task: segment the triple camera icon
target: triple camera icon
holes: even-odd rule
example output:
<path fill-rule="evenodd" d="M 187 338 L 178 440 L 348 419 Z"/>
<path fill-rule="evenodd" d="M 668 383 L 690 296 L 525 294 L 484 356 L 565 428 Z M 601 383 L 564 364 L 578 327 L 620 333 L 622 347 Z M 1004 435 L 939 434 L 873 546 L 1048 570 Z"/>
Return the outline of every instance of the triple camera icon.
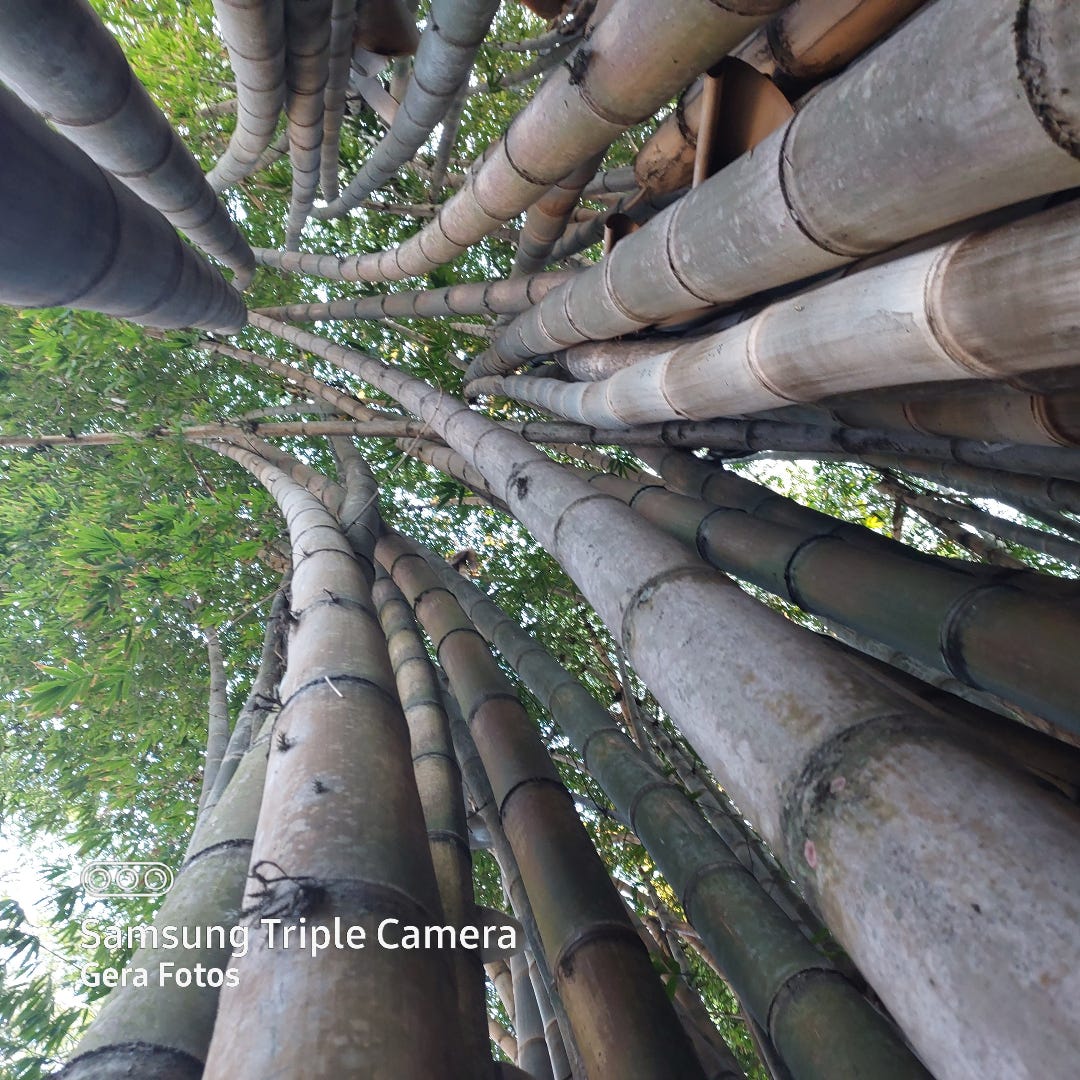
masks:
<path fill-rule="evenodd" d="M 165 864 L 157 862 L 96 861 L 85 865 L 80 876 L 80 882 L 88 896 L 100 898 L 141 897 L 155 897 L 163 895 L 171 888 L 174 878 L 173 871 Z"/>

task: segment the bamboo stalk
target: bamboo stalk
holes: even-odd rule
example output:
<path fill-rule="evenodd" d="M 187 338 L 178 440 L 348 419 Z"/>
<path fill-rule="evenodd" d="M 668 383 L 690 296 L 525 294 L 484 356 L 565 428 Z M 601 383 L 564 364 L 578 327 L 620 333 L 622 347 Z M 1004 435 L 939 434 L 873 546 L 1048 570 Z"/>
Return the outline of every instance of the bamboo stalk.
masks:
<path fill-rule="evenodd" d="M 516 1038 L 511 1032 L 495 1019 L 488 1016 L 488 1036 L 511 1061 L 516 1060 L 518 1055 L 518 1046 Z"/>
<path fill-rule="evenodd" d="M 1076 27 L 1057 0 L 956 0 L 924 7 L 893 36 L 809 99 L 790 123 L 619 244 L 600 268 L 591 269 L 510 324 L 499 345 L 474 363 L 469 377 L 508 371 L 526 360 L 587 340 L 606 339 L 640 329 L 674 313 L 733 303 L 753 293 L 805 278 L 989 210 L 1078 185 L 1080 172 L 1073 132 L 1080 123 L 1069 87 L 1076 83 Z M 1013 329 L 1027 334 L 1034 320 L 1023 319 Z M 916 190 L 906 181 L 915 173 L 925 180 Z M 1046 123 L 1047 108 L 1062 122 Z"/>
<path fill-rule="evenodd" d="M 202 175 L 201 168 L 131 70 L 117 41 L 85 0 L 11 0 L 0 6 L 0 72 L 27 102 L 45 115 L 56 129 L 200 247 L 234 271 L 234 285 L 241 290 L 248 286 L 256 269 L 252 250 Z"/>
<path fill-rule="evenodd" d="M 206 644 L 210 675 L 208 695 L 208 731 L 204 767 L 199 802 L 199 813 L 204 810 L 222 764 L 231 735 L 228 709 L 227 678 L 219 636 L 215 627 L 209 626 L 202 629 Z"/>
<path fill-rule="evenodd" d="M 461 777 L 449 730 L 449 723 L 440 699 L 438 683 L 407 602 L 384 572 L 376 576 L 373 597 L 386 637 L 410 734 L 413 762 L 444 914 L 453 926 L 477 925 L 477 914 L 473 896 L 472 869 Z M 491 1068 L 483 1022 L 486 1012 L 481 961 L 477 953 L 458 949 L 452 956 L 458 1008 L 458 1020 L 470 1074 L 479 1078 Z"/>
<path fill-rule="evenodd" d="M 236 79 L 237 103 L 237 122 L 227 148 L 206 177 L 209 184 L 217 193 L 264 166 L 263 155 L 271 143 L 285 99 L 285 33 L 283 0 L 214 0 L 214 12 Z"/>
<path fill-rule="evenodd" d="M 538 302 L 548 291 L 569 279 L 573 272 L 553 271 L 519 278 L 460 284 L 436 289 L 404 291 L 373 296 L 316 303 L 295 304 L 259 309 L 260 313 L 270 318 L 298 322 L 362 318 L 375 319 L 394 317 L 434 317 L 487 314 L 492 315 L 515 314 Z"/>
<path fill-rule="evenodd" d="M 673 0 L 662 9 L 644 0 L 629 0 L 602 18 L 587 44 L 575 53 L 576 60 L 552 72 L 470 180 L 444 205 L 437 219 L 398 247 L 353 258 L 257 249 L 256 259 L 265 265 L 302 273 L 339 274 L 351 281 L 389 281 L 425 273 L 456 258 L 461 252 L 528 207 L 549 188 L 590 157 L 608 146 L 618 134 L 646 118 L 695 74 L 715 62 L 783 0 L 739 0 L 744 14 L 701 0 Z M 628 58 L 633 58 L 636 78 L 631 82 L 624 78 Z"/>
<path fill-rule="evenodd" d="M 1080 201 L 869 268 L 770 305 L 752 317 L 718 333 L 680 344 L 657 340 L 655 354 L 601 381 L 582 384 L 508 376 L 473 381 L 467 393 L 498 392 L 581 422 L 608 427 L 751 413 L 790 403 L 816 401 L 833 394 L 894 385 L 898 378 L 919 383 L 977 378 L 1006 379 L 1032 371 L 1075 366 L 1080 334 L 1076 327 L 1072 299 L 1062 284 L 1080 269 Z M 524 335 L 516 355 L 556 344 Z M 556 289 L 530 311 L 537 312 L 564 290 Z M 1021 297 L 1018 281 L 1032 290 Z"/>
<path fill-rule="evenodd" d="M 529 975 L 529 964 L 523 952 L 511 957 L 509 962 L 513 983 L 513 991 L 517 1037 L 515 1063 L 535 1080 L 553 1080 L 553 1071 L 536 996 Z"/>
<path fill-rule="evenodd" d="M 302 230 L 312 210 L 319 181 L 323 131 L 325 93 L 329 75 L 332 0 L 284 0 L 285 36 L 285 73 L 286 83 L 285 110 L 288 122 L 289 150 L 292 173 L 292 188 L 284 245 L 286 250 L 297 251 Z"/>
<path fill-rule="evenodd" d="M 323 140 L 320 162 L 320 186 L 325 200 L 336 199 L 339 189 L 338 172 L 340 157 L 340 137 L 350 76 L 353 32 L 356 20 L 356 5 L 354 0 L 333 0 L 331 15 L 328 70 L 324 101 Z"/>
<path fill-rule="evenodd" d="M 451 0 L 434 0 L 431 17 L 420 39 L 414 62 L 414 72 L 388 132 L 362 167 L 339 195 L 328 199 L 327 207 L 317 209 L 315 214 L 321 221 L 341 217 L 393 177 L 401 166 L 408 162 L 444 118 L 468 77 L 477 51 L 498 8 L 498 0 L 470 0 L 466 3 L 456 3 Z"/>
<path fill-rule="evenodd" d="M 189 326 L 233 332 L 245 323 L 243 299 L 205 259 L 186 246 L 161 214 L 144 203 L 64 137 L 56 133 L 6 89 L 0 86 L 0 151 L 5 165 L 0 172 L 0 205 L 5 209 L 0 235 L 0 303 L 18 307 L 64 306 L 99 311 L 146 325 L 166 328 Z"/>
<path fill-rule="evenodd" d="M 700 1069 L 603 868 L 548 757 L 547 751 L 494 659 L 450 592 L 438 585 L 429 566 L 391 534 L 380 539 L 376 554 L 417 610 L 467 716 L 496 797 L 499 812 L 534 907 L 545 948 L 589 1075 L 630 1077 L 700 1076 Z M 594 1000 L 602 992 L 608 1008 L 597 1011 Z"/>
<path fill-rule="evenodd" d="M 609 712 L 539 644 L 468 581 L 428 553 L 421 552 L 443 588 L 449 589 L 463 606 L 474 626 L 503 656 L 543 704 L 582 755 L 587 768 L 626 818 L 679 896 L 689 919 L 721 962 L 736 991 L 773 1034 L 798 1076 L 826 1078 L 838 1075 L 918 1076 L 925 1075 L 891 1030 L 837 970 L 803 935 L 740 863 L 722 837 L 705 822 L 684 792 L 667 780 L 614 724 Z M 805 1016 L 830 1016 L 828 1028 L 805 1024 L 796 1017 L 805 1009 Z"/>
<path fill-rule="evenodd" d="M 280 502 L 293 544 L 292 610 L 296 621 L 289 648 L 289 662 L 281 691 L 284 702 L 275 727 L 246 900 L 252 925 L 248 955 L 239 960 L 240 983 L 224 990 L 206 1069 L 207 1078 L 280 1072 L 314 1077 L 334 1077 L 356 1070 L 394 1074 L 464 1076 L 444 960 L 438 953 L 336 949 L 314 956 L 302 949 L 270 948 L 265 919 L 270 902 L 286 925 L 304 916 L 309 926 L 328 924 L 336 914 L 367 931 L 373 945 L 377 924 L 389 916 L 420 925 L 437 922 L 439 900 L 410 758 L 407 733 L 382 632 L 371 606 L 370 578 L 329 512 L 284 473 L 247 451 L 219 443 L 213 447 L 248 468 Z M 305 1023 L 293 1026 L 287 1042 L 251 1036 L 288 1022 L 299 1008 Z"/>
<path fill-rule="evenodd" d="M 1012 990 L 1046 974 L 1053 986 L 1065 988 L 1069 978 L 1056 959 L 1072 949 L 1060 930 L 1067 925 L 1080 868 L 1061 862 L 1079 823 L 1058 797 L 983 757 L 972 743 L 887 690 L 868 686 L 849 661 L 709 570 L 678 541 L 660 533 L 623 504 L 605 495 L 444 392 L 364 355 L 257 315 L 252 323 L 355 373 L 389 393 L 418 415 L 480 471 L 542 546 L 552 552 L 626 650 L 635 669 L 803 888 L 845 949 L 876 988 L 934 1074 L 970 1075 L 971 1063 L 989 1069 L 1022 1046 L 1028 1068 L 1053 1070 L 1072 1059 L 1076 1025 L 1060 1011 L 1061 995 L 1019 996 Z M 992 919 L 970 914 L 972 891 L 983 898 L 988 877 L 1000 883 Z M 951 991 L 926 984 L 922 950 L 931 951 Z M 1024 911 L 1026 949 L 1019 957 L 1008 912 Z M 987 837 L 977 850 L 954 847 L 957 827 Z M 962 628 L 969 648 L 982 633 L 978 620 Z M 995 828 L 1005 796 L 1011 806 L 1008 827 Z M 947 853 L 951 874 L 936 873 L 937 853 Z M 932 896 L 911 888 L 910 881 L 933 881 Z M 965 1037 L 975 1027 L 981 1032 L 977 1046 Z M 1003 972 L 1001 980 L 984 979 L 990 969 Z M 862 875 L 873 866 L 873 885 Z"/>

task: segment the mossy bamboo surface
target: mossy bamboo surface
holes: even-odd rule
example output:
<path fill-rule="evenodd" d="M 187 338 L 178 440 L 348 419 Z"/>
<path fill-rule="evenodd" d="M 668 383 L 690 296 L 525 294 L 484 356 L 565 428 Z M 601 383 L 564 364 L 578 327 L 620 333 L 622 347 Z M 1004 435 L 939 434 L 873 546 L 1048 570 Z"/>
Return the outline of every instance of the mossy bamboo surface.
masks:
<path fill-rule="evenodd" d="M 897 32 L 808 100 L 790 123 L 620 243 L 599 266 L 590 269 L 509 325 L 497 344 L 470 367 L 469 378 L 510 370 L 527 360 L 587 340 L 608 339 L 646 327 L 674 313 L 732 303 L 766 289 L 794 282 L 990 210 L 1080 184 L 1080 108 L 1075 101 L 1080 30 L 1060 0 L 954 0 L 925 6 Z M 1031 317 L 1014 322 L 1015 333 L 1028 337 L 1039 324 Z"/>
<path fill-rule="evenodd" d="M 149 326 L 167 328 L 190 326 L 232 332 L 242 327 L 246 318 L 243 300 L 214 267 L 183 242 L 163 216 L 140 199 L 72 143 L 54 131 L 6 88 L 0 86 L 0 151 L 5 166 L 0 171 L 0 205 L 5 209 L 0 235 L 0 303 L 17 307 L 63 306 L 98 311 Z"/>
<path fill-rule="evenodd" d="M 497 648 L 582 754 L 585 765 L 629 823 L 674 888 L 692 924 L 720 962 L 733 989 L 769 1031 L 795 1076 L 826 1078 L 843 1074 L 882 1077 L 927 1075 L 889 1025 L 806 938 L 738 859 L 726 841 L 705 822 L 684 791 L 669 781 L 615 725 L 610 714 L 550 654 L 471 583 L 425 551 L 424 556 L 442 587 L 451 591 L 485 639 Z"/>
<path fill-rule="evenodd" d="M 1023 1055 L 1022 1068 L 1052 1072 L 1075 1058 L 1076 1026 L 1061 1004 L 1076 995 L 1076 971 L 1060 963 L 1072 948 L 1062 928 L 1069 925 L 1080 869 L 1072 860 L 1077 810 L 1024 776 L 983 758 L 976 746 L 894 693 L 866 683 L 866 676 L 824 642 L 761 605 L 617 500 L 603 494 L 447 393 L 373 359 L 292 327 L 253 315 L 252 323 L 317 354 L 391 394 L 477 467 L 539 543 L 553 554 L 605 622 L 659 702 L 803 888 L 836 936 L 880 994 L 932 1072 L 951 1080 Z M 1024 911 L 1025 952 L 1016 953 L 1014 912 Z M 923 956 L 933 953 L 941 979 L 927 986 Z M 955 838 L 968 830 L 982 842 L 957 849 Z M 989 879 L 999 883 L 992 910 L 984 906 Z M 1041 982 L 1047 992 L 1023 996 L 1015 988 Z M 1007 826 L 999 817 L 1004 799 L 1010 808 Z M 937 872 L 945 858 L 951 873 Z"/>
<path fill-rule="evenodd" d="M 208 253 L 235 271 L 235 286 L 246 289 L 256 269 L 252 250 L 203 176 L 201 168 L 132 71 L 116 39 L 85 0 L 11 0 L 0 6 L 0 73 L 65 136 Z"/>
<path fill-rule="evenodd" d="M 698 1063 L 603 867 L 536 730 L 478 632 L 472 626 L 450 591 L 440 585 L 426 562 L 391 534 L 380 539 L 376 554 L 415 607 L 466 715 L 493 789 L 504 828 L 516 856 L 554 974 L 589 1076 L 656 1077 L 701 1075 Z M 595 1009 L 598 996 L 606 1002 L 605 1010 Z"/>
<path fill-rule="evenodd" d="M 374 945 L 377 924 L 389 916 L 419 925 L 438 922 L 439 899 L 412 767 L 407 731 L 382 630 L 371 604 L 372 567 L 358 559 L 332 516 L 311 494 L 255 454 L 224 443 L 213 447 L 250 470 L 275 496 L 288 523 L 293 550 L 292 615 L 294 622 L 282 692 L 283 704 L 274 726 L 264 797 L 255 838 L 246 902 L 252 927 L 249 953 L 237 962 L 240 984 L 224 990 L 206 1069 L 206 1078 L 282 1073 L 315 1078 L 381 1072 L 397 1076 L 465 1076 L 445 957 L 436 952 L 387 951 Z M 327 924 L 336 915 L 367 930 L 369 947 L 363 950 L 331 949 L 313 958 L 306 949 L 270 949 L 262 918 L 275 914 L 289 925 L 304 917 L 309 927 Z M 268 1036 L 281 1025 L 289 1025 L 288 1040 Z M 292 1023 L 299 1010 L 304 1023 Z"/>

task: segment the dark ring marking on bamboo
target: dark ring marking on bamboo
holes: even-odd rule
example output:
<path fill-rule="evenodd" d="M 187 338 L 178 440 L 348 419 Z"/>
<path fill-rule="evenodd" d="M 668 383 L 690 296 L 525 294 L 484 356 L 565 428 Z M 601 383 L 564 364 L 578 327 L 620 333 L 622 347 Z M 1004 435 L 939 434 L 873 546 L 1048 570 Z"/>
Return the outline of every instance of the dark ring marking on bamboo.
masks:
<path fill-rule="evenodd" d="M 457 767 L 457 759 L 454 754 L 440 750 L 429 750 L 413 756 L 412 761 L 414 764 L 428 758 L 438 758 L 447 760 Z"/>
<path fill-rule="evenodd" d="M 294 560 L 294 569 L 300 565 L 300 563 L 309 558 L 319 554 L 329 553 L 344 556 L 357 565 L 361 565 L 361 560 L 354 553 L 351 549 L 331 548 L 314 548 L 314 549 L 299 552 L 299 557 Z"/>
<path fill-rule="evenodd" d="M 793 223 L 804 236 L 814 245 L 822 250 L 846 259 L 853 259 L 864 253 L 844 250 L 832 244 L 814 233 L 802 219 L 796 207 L 787 174 L 789 160 L 788 153 L 788 145 L 804 112 L 798 112 L 788 123 L 781 141 L 777 162 L 779 185 L 784 204 Z"/>
<path fill-rule="evenodd" d="M 104 1075 L 104 1070 L 110 1067 L 104 1064 L 110 1056 L 119 1059 L 116 1063 L 130 1073 L 131 1068 L 137 1063 L 139 1067 L 139 1075 L 146 1080 L 179 1080 L 183 1076 L 190 1076 L 190 1080 L 199 1080 L 204 1071 L 204 1062 L 187 1052 L 173 1047 L 139 1041 L 125 1041 L 102 1046 L 76 1056 L 55 1076 L 55 1080 L 77 1080 L 82 1075 L 92 1078 Z M 140 1059 L 151 1058 L 151 1063 Z"/>
<path fill-rule="evenodd" d="M 962 632 L 971 608 L 980 597 L 990 591 L 1003 590 L 1013 593 L 1019 592 L 1015 587 L 993 582 L 977 585 L 956 599 L 948 611 L 942 621 L 939 633 L 939 651 L 946 670 L 961 681 L 970 685 L 976 685 L 968 669 L 961 639 Z"/>
<path fill-rule="evenodd" d="M 639 485 L 627 504 L 630 508 L 635 508 L 635 503 L 639 497 L 650 491 L 658 491 L 670 493 L 663 483 L 651 483 Z M 612 474 L 599 474 L 603 476 L 607 476 Z"/>
<path fill-rule="evenodd" d="M 534 785 L 550 787 L 564 793 L 574 809 L 574 801 L 573 797 L 562 781 L 556 777 L 542 776 L 527 776 L 518 780 L 509 787 L 501 799 L 496 799 L 498 810 L 501 818 L 512 797 L 522 789 Z M 577 815 L 576 808 L 574 810 L 575 818 Z"/>
<path fill-rule="evenodd" d="M 633 949 L 644 952 L 645 947 L 637 932 L 629 923 L 617 922 L 613 920 L 598 920 L 570 937 L 563 945 L 551 964 L 552 970 L 566 976 L 573 975 L 573 958 L 581 948 L 603 940 L 622 940 Z"/>
<path fill-rule="evenodd" d="M 678 788 L 667 779 L 658 778 L 640 786 L 627 808 L 628 823 L 636 834 L 637 830 L 635 822 L 637 811 L 641 803 L 647 795 L 656 790 L 665 789 L 678 791 Z"/>
<path fill-rule="evenodd" d="M 700 885 L 707 879 L 715 874 L 722 873 L 735 873 L 736 876 L 750 874 L 730 850 L 726 857 L 712 860 L 696 868 L 684 885 L 679 899 L 689 921 L 693 922 L 694 917 L 691 913 L 693 908 L 695 895 Z"/>
<path fill-rule="evenodd" d="M 803 539 L 795 547 L 784 565 L 783 578 L 789 599 L 807 612 L 812 610 L 806 603 L 800 593 L 795 580 L 796 562 L 813 546 L 830 539 L 836 539 L 830 534 L 814 534 Z"/>
<path fill-rule="evenodd" d="M 1031 0 L 1021 0 L 1013 28 L 1018 73 L 1030 107 L 1049 138 L 1064 151 L 1080 159 L 1080 132 L 1076 128 L 1075 123 L 1053 99 L 1045 84 L 1047 77 L 1047 65 L 1036 53 L 1037 17 L 1034 21 L 1031 16 Z M 1068 92 L 1068 88 L 1058 88 L 1059 97 Z"/>
<path fill-rule="evenodd" d="M 429 843 L 433 842 L 442 843 L 456 848 L 464 854 L 471 854 L 471 848 L 467 839 L 462 838 L 458 833 L 445 829 L 435 829 L 426 831 Z"/>
<path fill-rule="evenodd" d="M 717 580 L 717 572 L 713 568 L 699 563 L 695 560 L 694 564 L 673 567 L 653 575 L 640 584 L 631 594 L 625 603 L 620 628 L 620 646 L 628 657 L 632 657 L 632 649 L 630 639 L 630 629 L 627 624 L 633 613 L 646 603 L 658 587 L 681 578 L 696 578 L 713 583 Z"/>
<path fill-rule="evenodd" d="M 333 684 L 340 682 L 365 686 L 369 687 L 375 690 L 388 701 L 397 706 L 399 702 L 397 697 L 370 679 L 355 675 L 343 673 L 335 674 L 327 673 L 303 684 L 293 691 L 283 703 L 278 714 L 278 721 L 284 714 L 286 709 L 302 694 L 319 687 L 330 690 L 336 690 Z"/>
<path fill-rule="evenodd" d="M 594 739 L 604 736 L 611 736 L 613 732 L 619 735 L 623 734 L 613 724 L 597 728 L 588 735 L 582 743 L 579 751 L 582 759 L 585 764 L 587 769 L 591 770 L 588 759 L 589 751 Z M 580 686 L 575 679 L 569 677 L 568 681 Z M 557 686 L 556 693 L 560 689 Z"/>
<path fill-rule="evenodd" d="M 317 600 L 309 604 L 305 608 L 293 611 L 293 620 L 298 621 L 308 612 L 321 607 L 343 607 L 363 613 L 373 620 L 377 622 L 377 614 L 370 605 L 352 598 L 335 595 L 329 598 Z"/>
<path fill-rule="evenodd" d="M 441 650 L 445 642 L 452 636 L 459 633 L 466 633 L 475 636 L 480 643 L 484 653 L 488 652 L 486 644 L 482 636 L 471 624 L 451 627 L 447 632 L 443 634 L 435 644 L 435 651 L 436 655 L 441 665 Z M 445 592 L 452 597 L 448 591 L 440 587 L 441 591 Z"/>
<path fill-rule="evenodd" d="M 189 856 L 181 866 L 177 876 L 185 871 L 198 861 L 223 851 L 244 848 L 250 849 L 253 843 L 252 839 L 240 838 L 235 838 L 214 843 Z"/>
<path fill-rule="evenodd" d="M 811 980 L 825 980 L 851 987 L 849 981 L 840 971 L 833 967 L 823 958 L 822 963 L 805 967 L 788 975 L 774 992 L 765 1021 L 765 1029 L 771 1038 L 775 1037 L 775 1022 L 778 1014 L 783 1008 L 786 999 L 795 995 L 797 985 Z"/>
<path fill-rule="evenodd" d="M 484 693 L 478 696 L 471 705 L 466 721 L 470 726 L 478 710 L 489 702 L 503 700 L 511 702 L 521 708 L 521 702 L 515 693 L 505 690 L 499 690 Z"/>

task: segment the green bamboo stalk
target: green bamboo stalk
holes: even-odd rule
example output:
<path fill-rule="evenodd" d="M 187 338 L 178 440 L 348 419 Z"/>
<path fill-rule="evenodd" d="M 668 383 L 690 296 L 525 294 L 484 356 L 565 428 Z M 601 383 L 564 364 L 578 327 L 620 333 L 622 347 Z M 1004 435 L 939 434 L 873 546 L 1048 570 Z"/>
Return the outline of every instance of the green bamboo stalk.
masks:
<path fill-rule="evenodd" d="M 215 975 L 181 988 L 175 978 L 162 978 L 162 965 L 173 965 L 169 972 L 202 964 L 205 969 L 225 972 L 236 964 L 229 959 L 234 948 L 227 936 L 240 917 L 245 880 L 263 789 L 270 735 L 267 731 L 247 749 L 220 799 L 201 813 L 183 865 L 152 924 L 157 932 L 169 925 L 194 936 L 196 929 L 204 936 L 210 927 L 222 927 L 225 937 L 221 944 L 205 935 L 197 948 L 164 948 L 164 937 L 136 950 L 127 969 L 146 972 L 148 983 L 144 988 L 132 980 L 114 989 L 79 1042 L 71 1062 L 57 1075 L 67 1080 L 120 1080 L 134 1075 L 159 1077 L 163 1080 L 200 1080 L 211 1039 L 220 996 L 218 986 L 210 985 Z"/>
<path fill-rule="evenodd" d="M 542 939 L 589 1075 L 631 1077 L 701 1076 L 700 1068 L 585 831 L 537 733 L 483 641 L 448 590 L 438 584 L 427 563 L 392 535 L 381 538 L 376 553 L 416 609 L 467 716 L 496 797 L 502 821 L 533 903 Z M 596 995 L 602 995 L 608 1008 L 596 1010 Z"/>
<path fill-rule="evenodd" d="M 451 591 L 485 639 L 492 643 L 551 714 L 581 754 L 587 768 L 632 827 L 678 895 L 687 916 L 720 961 L 735 990 L 768 1031 L 797 1077 L 822 1077 L 862 1074 L 875 1077 L 926 1076 L 893 1030 L 822 954 L 813 948 L 702 817 L 685 793 L 661 774 L 614 723 L 609 712 L 542 647 L 468 581 L 425 552 L 425 558 L 441 587 Z M 829 1016 L 827 1025 L 809 1019 Z"/>
<path fill-rule="evenodd" d="M 223 761 L 231 735 L 228 710 L 227 679 L 219 636 L 215 627 L 210 626 L 203 628 L 203 635 L 206 643 L 210 676 L 208 696 L 208 732 L 204 767 L 199 802 L 199 812 L 205 807 Z"/>
<path fill-rule="evenodd" d="M 358 560 L 334 519 L 312 496 L 278 469 L 246 450 L 218 443 L 212 447 L 247 468 L 275 495 L 289 527 L 293 551 L 292 609 L 294 625 L 258 825 L 246 898 L 251 949 L 238 963 L 239 985 L 225 988 L 206 1067 L 206 1079 L 276 1072 L 326 1078 L 359 1072 L 464 1077 L 445 957 L 437 952 L 393 951 L 377 946 L 377 927 L 388 917 L 419 926 L 438 923 L 439 899 L 410 758 L 407 732 L 381 627 L 371 606 L 371 567 Z M 367 932 L 365 949 L 333 948 L 314 956 L 307 949 L 272 948 L 265 918 L 275 914 L 284 925 L 331 926 L 335 915 Z M 283 1023 L 291 1026 L 288 1041 L 261 1037 Z M 291 1023 L 299 1008 L 304 1023 Z"/>
<path fill-rule="evenodd" d="M 457 927 L 477 925 L 477 910 L 473 898 L 472 864 L 461 777 L 437 681 L 410 607 L 393 582 L 380 568 L 373 590 L 373 597 L 386 638 L 401 701 L 409 727 L 412 758 L 444 915 L 448 923 Z M 459 1028 L 470 1075 L 479 1079 L 492 1071 L 485 1020 L 484 972 L 477 952 L 457 949 L 452 955 Z"/>
<path fill-rule="evenodd" d="M 509 959 L 513 986 L 514 1012 L 517 1037 L 517 1047 L 516 1064 L 536 1080 L 553 1080 L 554 1075 L 536 995 L 529 974 L 529 963 L 524 953 L 517 953 Z"/>

